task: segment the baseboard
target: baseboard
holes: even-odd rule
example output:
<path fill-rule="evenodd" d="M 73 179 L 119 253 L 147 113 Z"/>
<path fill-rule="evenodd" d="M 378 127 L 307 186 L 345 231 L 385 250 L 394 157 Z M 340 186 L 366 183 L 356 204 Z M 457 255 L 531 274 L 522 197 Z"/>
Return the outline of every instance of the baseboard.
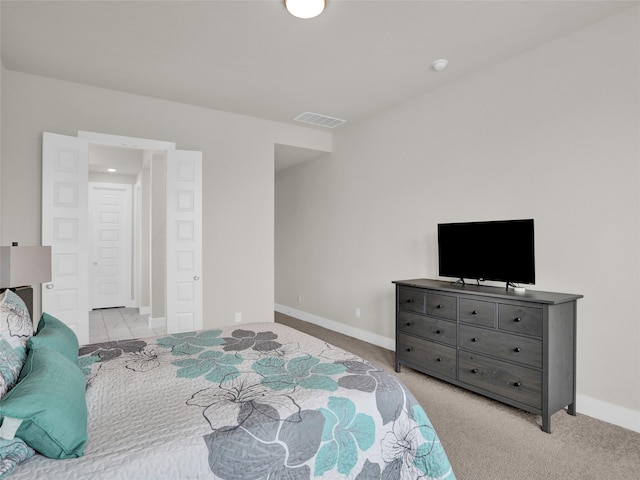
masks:
<path fill-rule="evenodd" d="M 576 400 L 577 409 L 578 413 L 586 415 L 633 431 L 640 432 L 640 412 L 625 408 L 586 396 L 578 394 Z"/>
<path fill-rule="evenodd" d="M 142 315 L 146 315 L 150 314 L 150 306 L 145 306 L 147 307 L 139 307 L 139 314 Z"/>
<path fill-rule="evenodd" d="M 149 328 L 161 328 L 166 326 L 166 322 L 165 317 L 154 317 L 156 318 L 149 317 L 148 324 Z"/>
<path fill-rule="evenodd" d="M 283 305 L 275 304 L 274 308 L 277 312 L 285 314 L 293 317 L 328 329 L 381 347 L 390 350 L 395 351 L 395 339 L 390 338 L 375 334 L 371 332 L 347 325 L 290 307 Z"/>
<path fill-rule="evenodd" d="M 576 401 L 578 413 L 586 415 L 640 433 L 640 412 L 629 409 L 578 394 Z M 293 317 L 367 342 L 390 350 L 395 351 L 395 340 L 331 320 L 284 305 L 275 304 L 275 311 L 279 312 Z"/>

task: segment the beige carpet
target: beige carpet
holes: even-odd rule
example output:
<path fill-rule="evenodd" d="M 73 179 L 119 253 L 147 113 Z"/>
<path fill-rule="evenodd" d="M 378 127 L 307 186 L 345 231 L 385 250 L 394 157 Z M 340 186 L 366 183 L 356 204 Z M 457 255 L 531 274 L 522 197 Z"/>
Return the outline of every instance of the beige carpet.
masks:
<path fill-rule="evenodd" d="M 427 412 L 439 435 L 459 480 L 534 480 L 577 479 L 640 480 L 640 434 L 579 414 L 575 417 L 561 411 L 552 416 L 552 434 L 541 432 L 541 417 L 499 403 L 403 367 L 401 374 L 396 374 L 410 389 Z M 386 370 L 394 372 L 394 352 L 281 314 L 275 313 L 276 321 L 305 332 L 356 354 Z"/>

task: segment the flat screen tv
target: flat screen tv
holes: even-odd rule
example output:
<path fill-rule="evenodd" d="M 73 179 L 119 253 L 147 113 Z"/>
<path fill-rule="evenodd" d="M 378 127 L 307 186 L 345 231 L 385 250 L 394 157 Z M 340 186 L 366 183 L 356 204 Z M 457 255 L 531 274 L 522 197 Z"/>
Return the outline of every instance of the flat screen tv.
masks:
<path fill-rule="evenodd" d="M 438 224 L 438 242 L 439 276 L 459 278 L 464 284 L 464 279 L 501 281 L 507 282 L 507 286 L 518 283 L 531 284 L 535 283 L 534 234 L 534 219 L 514 220 Z"/>

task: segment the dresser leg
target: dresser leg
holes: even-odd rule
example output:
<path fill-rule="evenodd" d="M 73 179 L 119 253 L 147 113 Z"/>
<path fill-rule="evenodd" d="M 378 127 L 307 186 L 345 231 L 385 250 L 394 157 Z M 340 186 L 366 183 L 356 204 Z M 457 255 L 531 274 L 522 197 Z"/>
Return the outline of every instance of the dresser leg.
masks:
<path fill-rule="evenodd" d="M 576 409 L 575 402 L 568 405 L 567 410 L 568 414 L 573 415 L 571 416 L 576 416 Z"/>
<path fill-rule="evenodd" d="M 401 366 L 400 362 L 396 361 L 395 370 L 395 372 L 400 373 L 401 373 Z"/>
<path fill-rule="evenodd" d="M 547 433 L 551 434 L 551 420 L 550 415 L 542 415 L 542 430 Z"/>

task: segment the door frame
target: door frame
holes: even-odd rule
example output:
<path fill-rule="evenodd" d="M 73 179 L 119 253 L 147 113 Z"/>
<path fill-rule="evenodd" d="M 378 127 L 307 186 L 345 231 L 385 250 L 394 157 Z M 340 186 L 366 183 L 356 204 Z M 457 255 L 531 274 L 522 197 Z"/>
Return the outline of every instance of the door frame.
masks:
<path fill-rule="evenodd" d="M 163 141 L 126 136 L 79 130 L 76 137 L 86 140 L 91 145 L 113 146 L 131 148 L 166 154 L 170 150 L 176 150 L 176 142 Z M 141 294 L 141 281 L 139 277 L 139 271 L 140 257 L 134 257 L 135 272 L 134 289 L 134 301 L 139 308 L 144 306 L 140 304 Z M 157 317 L 152 327 L 159 327 L 157 320 L 162 320 L 166 325 L 166 308 L 163 317 L 159 319 Z M 134 254 L 140 254 L 138 243 L 134 243 Z M 139 226 L 134 225 L 134 232 L 139 232 Z M 134 217 L 140 214 L 134 210 Z M 134 242 L 139 242 L 139 236 Z M 165 284 L 166 282 L 166 271 L 165 273 Z M 155 320 L 150 318 L 150 322 Z M 140 206 L 139 202 L 136 207 Z"/>
<path fill-rule="evenodd" d="M 91 144 L 111 146 L 116 146 L 146 150 L 164 151 L 169 150 L 175 150 L 177 145 L 173 142 L 160 141 L 117 135 L 107 134 L 85 131 L 78 131 L 77 136 L 79 138 L 85 139 Z"/>

